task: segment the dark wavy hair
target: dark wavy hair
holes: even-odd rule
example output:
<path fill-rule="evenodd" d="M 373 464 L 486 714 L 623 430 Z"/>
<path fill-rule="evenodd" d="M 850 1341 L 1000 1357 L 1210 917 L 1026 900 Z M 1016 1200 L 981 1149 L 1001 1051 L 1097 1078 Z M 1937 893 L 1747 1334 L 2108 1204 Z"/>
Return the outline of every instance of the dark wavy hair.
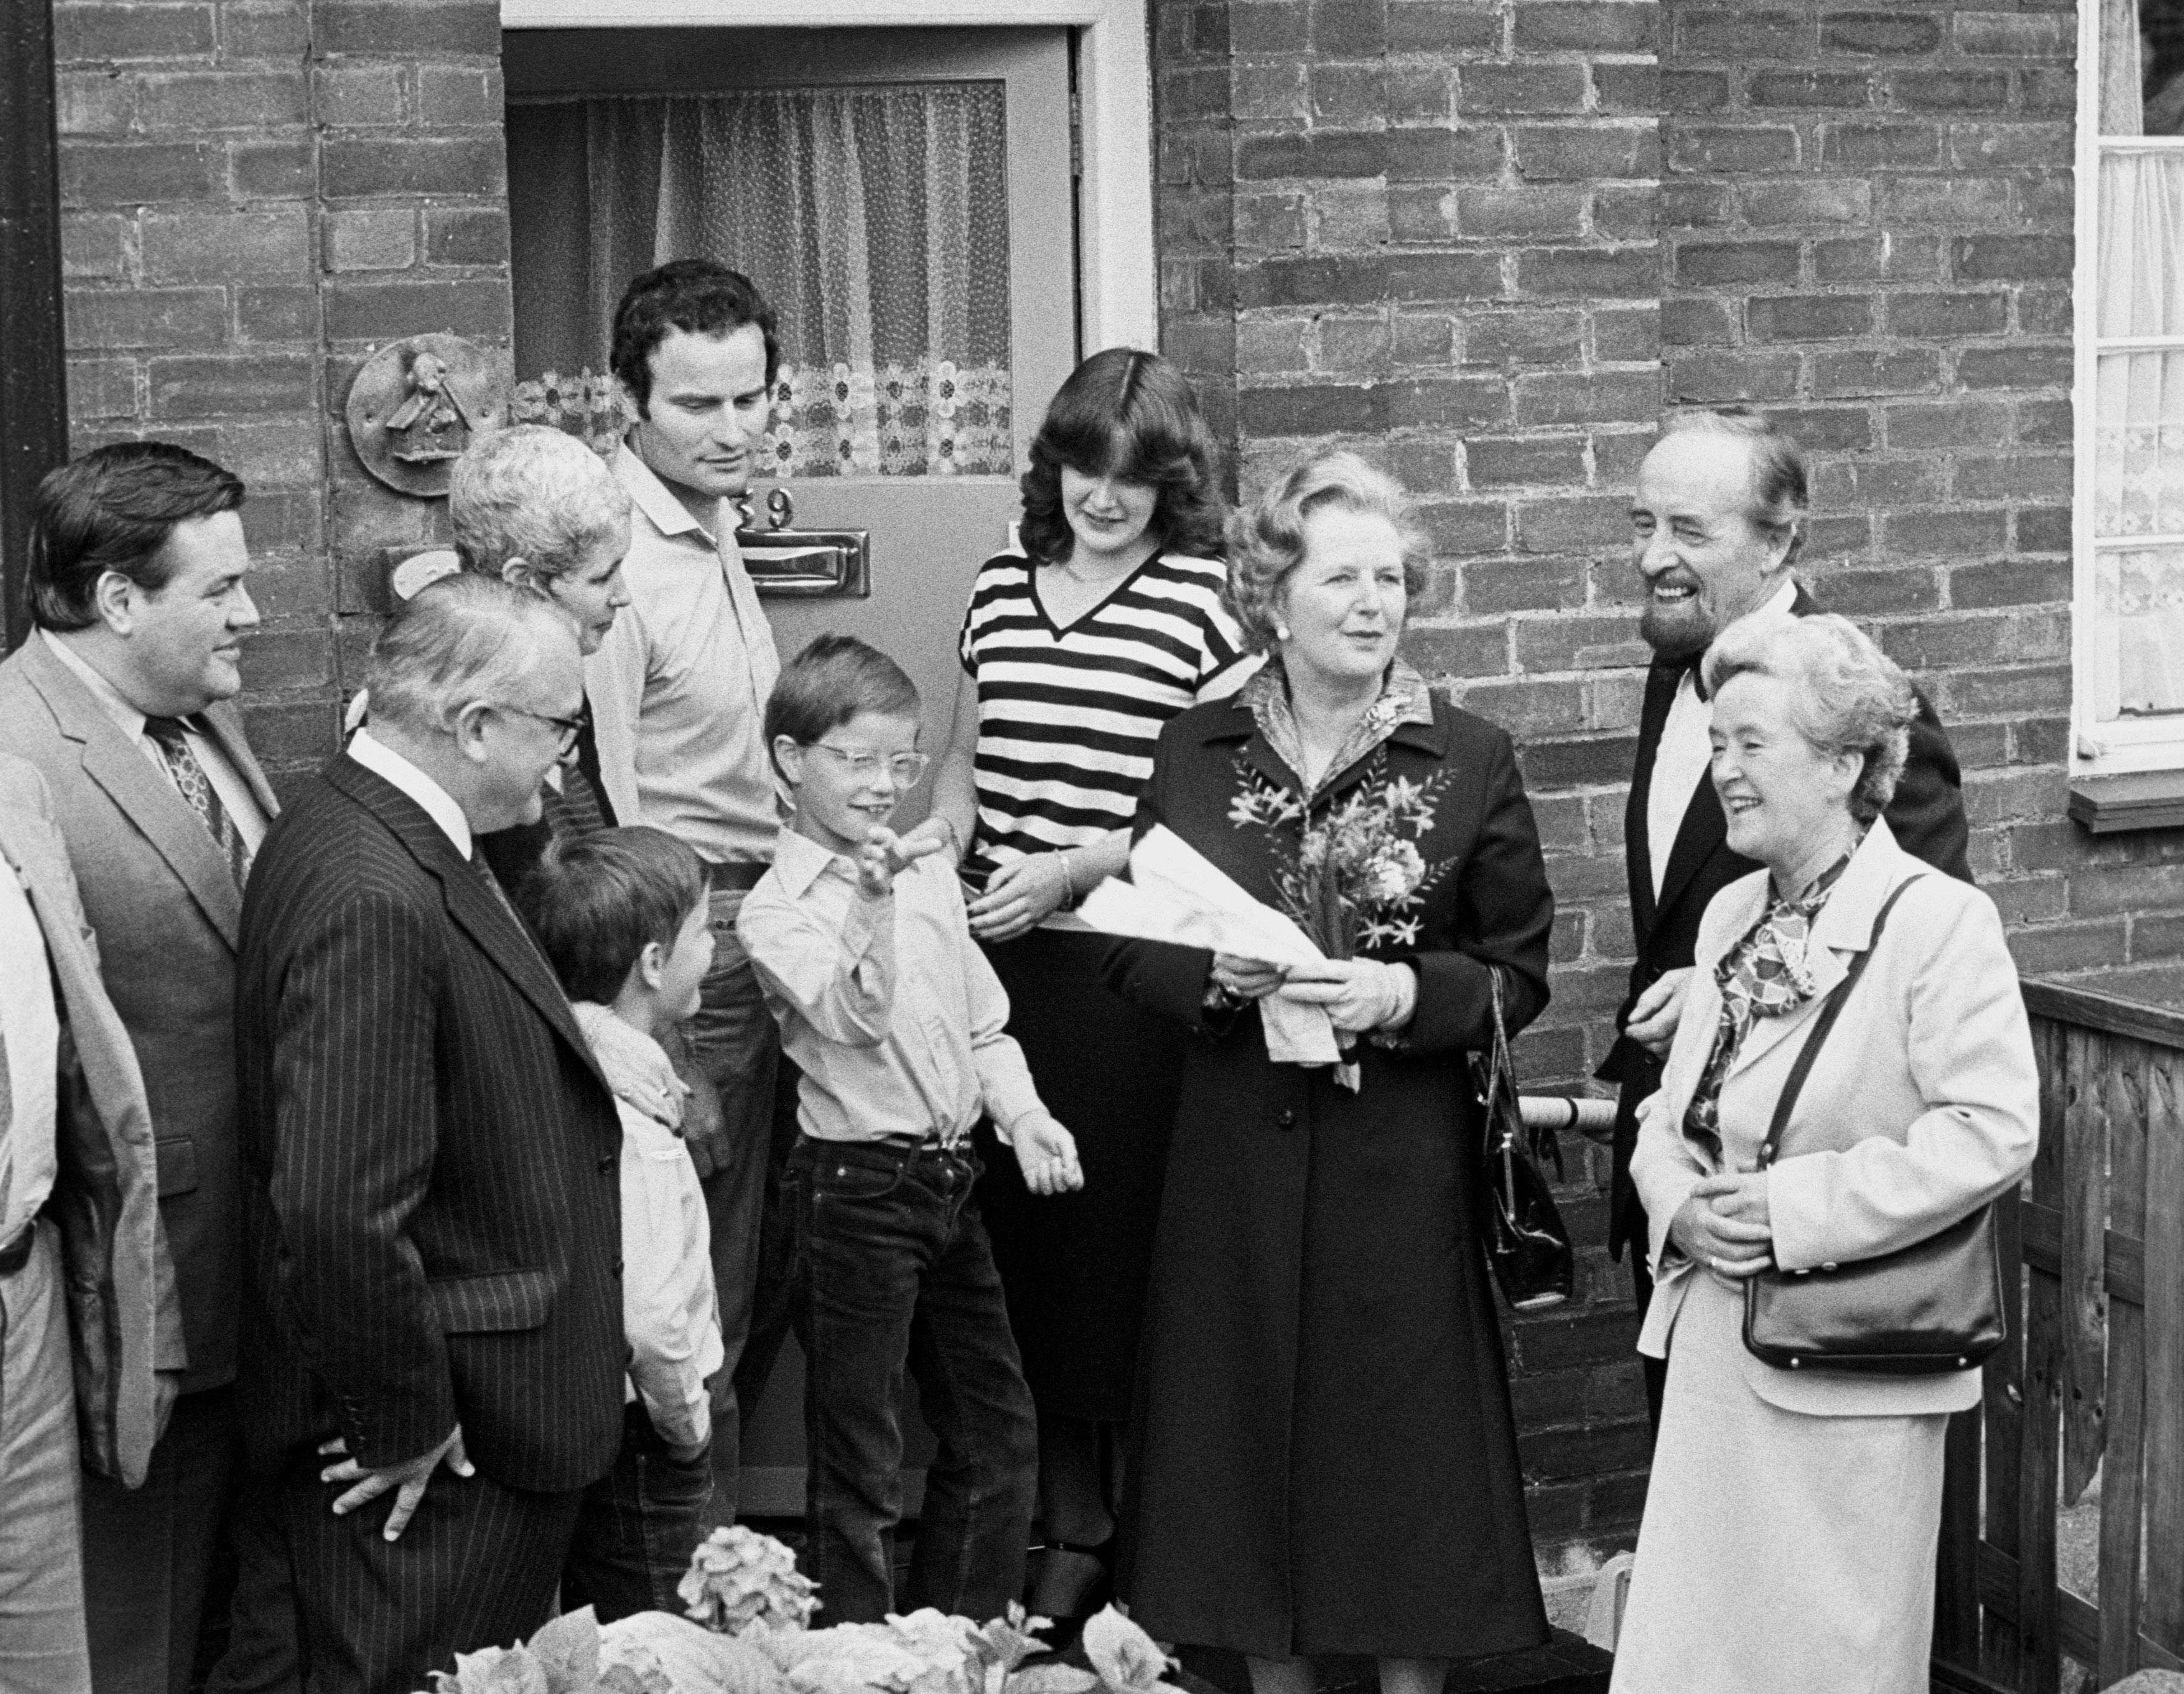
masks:
<path fill-rule="evenodd" d="M 755 285 L 743 275 L 710 259 L 687 259 L 671 261 L 637 276 L 628 286 L 616 309 L 610 365 L 643 415 L 648 415 L 651 382 L 649 358 L 671 330 L 722 337 L 755 324 L 762 335 L 769 387 L 777 375 L 780 354 L 775 311 Z"/>
<path fill-rule="evenodd" d="M 1062 507 L 1060 475 L 1064 466 L 1089 476 L 1108 476 L 1156 488 L 1159 497 L 1150 527 L 1164 547 L 1190 554 L 1218 556 L 1223 515 L 1212 472 L 1213 443 L 1188 379 L 1172 364 L 1156 354 L 1120 347 L 1099 352 L 1081 363 L 1056 393 L 1030 449 L 1031 467 L 1022 475 L 1022 543 L 1034 561 L 1056 564 L 1069 558 L 1075 541 Z"/>
<path fill-rule="evenodd" d="M 33 496 L 26 575 L 33 621 L 42 628 L 66 632 L 97 624 L 96 586 L 106 571 L 117 571 L 151 594 L 164 588 L 174 569 L 164 549 L 171 531 L 182 522 L 238 510 L 245 501 L 244 482 L 225 468 L 176 444 L 148 441 L 116 443 L 94 449 L 47 473 Z"/>

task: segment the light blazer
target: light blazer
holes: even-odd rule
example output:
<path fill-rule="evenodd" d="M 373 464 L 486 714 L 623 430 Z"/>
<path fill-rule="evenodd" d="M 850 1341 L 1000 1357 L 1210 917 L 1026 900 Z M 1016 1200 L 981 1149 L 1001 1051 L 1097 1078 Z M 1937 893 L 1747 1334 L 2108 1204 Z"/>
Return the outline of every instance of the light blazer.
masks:
<path fill-rule="evenodd" d="M 1763 1138 L 1782 1087 L 1828 994 L 1871 941 L 1875 917 L 1898 883 L 1920 877 L 1893 909 L 1874 955 L 1807 1078 L 1767 1182 L 1776 1262 L 1790 1271 L 1869 1257 L 1914 1244 L 2015 1187 L 2032 1161 L 2038 1134 L 2038 1077 L 2017 975 L 1993 902 L 1970 885 L 1932 871 L 1899 848 L 1886 822 L 1876 820 L 1814 925 L 1809 957 L 1816 993 L 1793 1014 L 1756 1022 L 1724 1083 L 1719 1103 L 1723 1129 Z M 1661 1357 L 1696 1268 L 1680 1253 L 1667 1260 L 1669 1224 L 1711 1163 L 1680 1132 L 1685 1114 L 1712 1045 L 1723 1004 L 1713 967 L 1764 913 L 1769 874 L 1763 868 L 1723 889 L 1702 920 L 1691 987 L 1659 1091 L 1643 1105 L 1631 1173 L 1649 1221 L 1651 1261 L 1658 1288 L 1640 1340 L 1640 1351 Z M 1789 1411 L 1829 1415 L 1897 1414 L 1962 1410 L 1979 1399 L 1979 1370 L 1917 1379 L 1831 1377 L 1783 1371 L 1745 1355 L 1744 1379 L 1762 1399 Z"/>
<path fill-rule="evenodd" d="M 0 857 L 21 880 L 38 921 L 63 1013 L 56 1130 L 58 1173 L 45 1211 L 61 1228 L 82 1461 L 90 1469 L 134 1488 L 142 1482 L 162 1417 L 155 1371 L 179 1369 L 184 1358 L 173 1268 L 160 1227 L 152 1123 L 136 1054 L 99 978 L 98 939 L 87 924 L 45 783 L 35 766 L 0 754 Z"/>
<path fill-rule="evenodd" d="M 156 1140 L 159 1207 L 173 1257 L 189 1362 L 181 1392 L 218 1387 L 233 1379 L 242 1274 L 233 1002 L 242 899 L 226 863 L 194 811 L 39 637 L 32 636 L 0 666 L 0 717 L 8 747 L 43 773 L 92 927 L 99 938 L 105 985 L 140 1061 Z M 202 713 L 214 738 L 270 820 L 279 809 L 231 705 L 220 703 Z"/>
<path fill-rule="evenodd" d="M 1623 1033 L 1638 997 L 1668 972 L 1692 964 L 1699 924 L 1716 894 L 1754 867 L 1727 846 L 1725 817 L 1712 780 L 1702 773 L 1674 838 L 1658 899 L 1654 892 L 1648 827 L 1651 783 L 1656 756 L 1683 674 L 1682 667 L 1656 664 L 1648 672 L 1641 717 L 1636 762 L 1626 805 L 1625 852 L 1635 956 L 1625 997 L 1613 1020 L 1617 1039 L 1596 1076 L 1619 1084 L 1611 1188 L 1609 1247 L 1614 1256 L 1644 1233 L 1627 1167 L 1636 1134 L 1635 1107 L 1660 1085 L 1660 1062 Z M 1886 814 L 1899 847 L 1966 883 L 1973 881 L 1968 861 L 1969 827 L 1964 809 L 1960 767 L 1946 732 L 1922 693 L 1909 737 L 1906 763 Z M 1801 617 L 1825 610 L 1801 584 L 1791 610 Z"/>

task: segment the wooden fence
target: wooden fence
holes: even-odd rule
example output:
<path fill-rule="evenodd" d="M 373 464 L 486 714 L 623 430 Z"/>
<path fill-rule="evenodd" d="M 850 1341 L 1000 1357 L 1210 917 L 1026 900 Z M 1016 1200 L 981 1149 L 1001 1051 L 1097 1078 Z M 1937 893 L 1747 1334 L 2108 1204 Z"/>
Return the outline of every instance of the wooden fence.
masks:
<path fill-rule="evenodd" d="M 2008 1284 L 2011 1340 L 1986 1369 L 1985 1404 L 1953 1424 L 1941 1546 L 1935 1652 L 1936 1687 L 2050 1694 L 2062 1687 L 2065 1657 L 2092 1669 L 2099 1689 L 2144 1666 L 2184 1671 L 2184 1016 L 2075 988 L 2029 982 L 2025 987 L 2042 1079 L 2041 1146 L 2025 1193 L 2002 1207 L 2003 1250 L 2024 1268 Z M 2082 1596 L 2058 1585 L 2058 1509 L 2079 1502 L 2097 1474 L 2100 1478 L 2098 1593 Z"/>

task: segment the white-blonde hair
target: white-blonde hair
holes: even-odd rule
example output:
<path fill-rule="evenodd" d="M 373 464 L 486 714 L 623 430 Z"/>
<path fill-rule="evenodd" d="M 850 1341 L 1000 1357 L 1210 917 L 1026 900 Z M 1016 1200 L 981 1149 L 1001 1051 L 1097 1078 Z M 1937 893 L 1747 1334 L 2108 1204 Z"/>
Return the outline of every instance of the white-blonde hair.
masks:
<path fill-rule="evenodd" d="M 611 541 L 619 553 L 627 551 L 631 501 L 602 459 L 582 442 L 560 430 L 537 425 L 515 425 L 482 435 L 455 462 L 449 488 L 449 510 L 456 547 L 466 570 L 496 577 L 510 560 L 520 559 L 543 582 L 569 573 L 593 549 Z"/>
<path fill-rule="evenodd" d="M 1892 798 L 1908 758 L 1909 727 L 1919 714 L 1919 698 L 1907 674 L 1848 619 L 1832 613 L 1799 616 L 1763 611 L 1736 621 L 1723 632 L 1703 660 L 1705 678 L 1711 695 L 1737 676 L 1750 673 L 1772 677 L 1787 686 L 1794 727 L 1823 756 L 1856 754 L 1863 766 L 1847 800 L 1852 815 L 1864 824 L 1881 815 Z"/>
<path fill-rule="evenodd" d="M 1278 607 L 1283 585 L 1306 555 L 1306 521 L 1316 511 L 1329 507 L 1383 517 L 1396 529 L 1401 547 L 1406 591 L 1413 598 L 1424 589 L 1432 548 L 1409 497 L 1396 480 L 1347 449 L 1318 449 L 1297 460 L 1250 505 L 1234 513 L 1228 525 L 1228 571 L 1224 598 L 1250 651 L 1265 651 L 1273 645 L 1279 621 Z"/>

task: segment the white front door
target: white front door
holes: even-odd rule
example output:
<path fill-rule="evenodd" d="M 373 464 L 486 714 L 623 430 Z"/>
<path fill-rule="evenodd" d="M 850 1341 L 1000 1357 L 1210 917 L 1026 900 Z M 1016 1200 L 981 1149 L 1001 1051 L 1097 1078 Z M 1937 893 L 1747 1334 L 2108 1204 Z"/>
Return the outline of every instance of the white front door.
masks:
<path fill-rule="evenodd" d="M 940 752 L 953 711 L 960 621 L 978 566 L 1007 543 L 1030 437 L 1078 355 L 1068 31 L 1056 28 L 774 30 L 766 29 L 519 30 L 504 36 L 518 383 L 557 377 L 550 414 L 538 387 L 526 388 L 532 414 L 610 433 L 604 376 L 612 306 L 632 276 L 671 257 L 710 256 L 747 274 L 777 306 L 784 360 L 772 437 L 777 475 L 753 488 L 752 513 L 763 526 L 770 488 L 788 490 L 797 528 L 865 530 L 870 537 L 867 591 L 861 596 L 767 597 L 767 610 L 785 658 L 822 630 L 858 634 L 895 657 L 922 689 L 927 749 Z M 792 1341 L 760 1407 L 744 1408 L 743 1512 L 790 1515 L 803 1509 L 802 1361 Z M 931 1437 L 914 1429 L 905 1463 L 922 1468 Z"/>

